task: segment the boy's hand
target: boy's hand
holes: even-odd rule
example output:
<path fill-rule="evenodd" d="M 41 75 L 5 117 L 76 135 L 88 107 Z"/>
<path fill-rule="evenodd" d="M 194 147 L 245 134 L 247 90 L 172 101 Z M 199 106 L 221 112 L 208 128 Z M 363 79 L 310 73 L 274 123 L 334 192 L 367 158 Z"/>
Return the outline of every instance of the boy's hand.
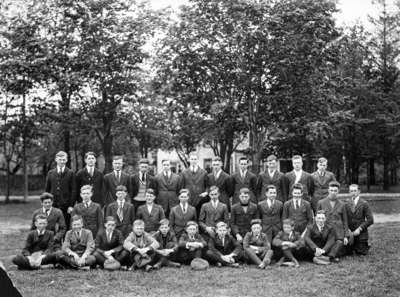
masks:
<path fill-rule="evenodd" d="M 73 212 L 73 207 L 68 207 L 67 212 L 69 214 L 71 214 L 72 210 Z"/>
<path fill-rule="evenodd" d="M 107 258 L 111 257 L 111 256 L 114 251 L 112 250 L 108 250 L 110 251 L 105 251 L 104 254 L 106 258 L 107 256 Z"/>
<path fill-rule="evenodd" d="M 238 233 L 237 235 L 236 233 L 236 237 L 237 241 L 242 242 L 243 241 L 243 237 Z"/>
<path fill-rule="evenodd" d="M 344 237 L 343 243 L 344 245 L 348 245 L 348 238 L 346 237 Z"/>

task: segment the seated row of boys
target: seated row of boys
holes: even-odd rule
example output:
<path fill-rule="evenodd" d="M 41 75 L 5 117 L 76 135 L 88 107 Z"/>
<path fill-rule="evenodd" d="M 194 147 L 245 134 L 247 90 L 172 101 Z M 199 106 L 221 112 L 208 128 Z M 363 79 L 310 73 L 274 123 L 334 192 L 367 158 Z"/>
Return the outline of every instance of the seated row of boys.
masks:
<path fill-rule="evenodd" d="M 338 257 L 346 252 L 364 254 L 368 251 L 368 226 L 372 224 L 373 219 L 367 203 L 359 197 L 358 185 L 352 185 L 349 190 L 352 195 L 351 202 L 346 205 L 336 199 L 339 186 L 336 182 L 329 186 L 328 204 L 322 199 L 319 207 L 322 211 L 317 212 L 314 225 L 312 211 L 308 202 L 297 197 L 302 195 L 301 186 L 295 186 L 293 190 L 294 199 L 283 204 L 276 199 L 276 190 L 274 186 L 269 187 L 266 194 L 267 199 L 256 205 L 249 202 L 249 190 L 241 189 L 240 203 L 234 206 L 232 210 L 229 229 L 227 206 L 218 201 L 219 192 L 217 187 L 212 187 L 209 194 L 211 201 L 203 205 L 200 214 L 199 223 L 202 236 L 197 240 L 189 234 L 197 234 L 196 210 L 188 204 L 188 191 L 183 189 L 180 194 L 180 204 L 171 211 L 169 223 L 164 217 L 162 208 L 153 203 L 154 196 L 150 189 L 146 195 L 147 203 L 138 209 L 136 226 L 133 222 L 135 215 L 130 204 L 125 202 L 126 190 L 124 186 L 117 187 L 117 201 L 109 205 L 105 211 L 106 221 L 104 230 L 102 226 L 103 216 L 100 207 L 93 217 L 84 212 L 89 208 L 91 192 L 90 186 L 82 186 L 81 193 L 83 202 L 74 207 L 74 216 L 82 219 L 72 221 L 72 230 L 67 232 L 58 262 L 65 266 L 86 267 L 97 263 L 101 265 L 113 254 L 113 259 L 128 266 L 138 262 L 151 270 L 151 259 L 143 260 L 151 250 L 161 259 L 153 266 L 157 268 L 165 264 L 179 267 L 175 260 L 186 263 L 192 259 L 205 255 L 208 260 L 219 265 L 236 265 L 236 260 L 243 255 L 246 259 L 262 268 L 270 264 L 272 255 L 271 242 L 276 252 L 276 256 L 281 255 L 277 264 L 284 264 L 286 257 L 294 266 L 298 266 L 296 255 L 307 257 L 312 254 L 314 262 L 321 264 L 338 261 Z M 35 212 L 33 228 L 38 230 L 30 233 L 23 254 L 16 257 L 13 262 L 22 268 L 35 267 L 55 262 L 54 254 L 50 253 L 40 253 L 40 257 L 28 256 L 43 246 L 42 241 L 50 241 L 47 229 L 55 233 L 49 248 L 53 246 L 56 251 L 60 249 L 65 226 L 61 211 L 51 207 L 52 201 L 51 194 L 46 193 L 41 196 L 43 208 Z M 169 241 L 161 234 L 175 234 L 180 240 L 181 251 L 177 257 L 177 246 L 168 247 Z M 116 228 L 119 232 L 110 232 L 115 236 L 113 241 L 121 243 L 125 239 L 124 248 L 119 244 L 116 248 L 108 249 L 111 239 L 107 240 L 108 233 Z M 232 251 L 228 254 L 213 253 L 219 238 L 224 252 L 226 242 Z M 39 217 L 44 217 L 49 223 L 37 222 Z M 231 232 L 234 235 L 222 240 L 224 234 Z M 201 252 L 208 243 L 209 249 L 205 254 Z M 134 258 L 128 257 L 127 250 L 132 254 L 134 249 Z M 243 246 L 242 254 L 238 252 L 241 242 Z M 325 227 L 326 213 L 328 214 L 328 223 Z M 95 245 L 92 234 L 97 234 Z M 158 230 L 154 235 L 158 243 L 150 235 Z M 156 246 L 165 247 L 159 252 Z M 80 243 L 89 241 L 84 247 Z M 328 206 L 323 209 L 324 202 Z M 346 219 L 349 212 L 350 220 Z M 189 232 L 193 226 L 194 232 Z M 96 253 L 91 254 L 96 247 Z M 76 233 L 76 229 L 83 230 Z M 130 258 L 128 262 L 122 260 Z M 169 233 L 169 224 L 172 229 Z"/>

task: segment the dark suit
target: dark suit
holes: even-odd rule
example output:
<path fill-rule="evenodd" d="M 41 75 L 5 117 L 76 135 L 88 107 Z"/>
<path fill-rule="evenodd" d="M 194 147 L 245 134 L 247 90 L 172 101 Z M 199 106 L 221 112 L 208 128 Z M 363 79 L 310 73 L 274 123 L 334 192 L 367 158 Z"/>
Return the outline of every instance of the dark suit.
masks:
<path fill-rule="evenodd" d="M 50 212 L 48 216 L 47 217 L 46 212 L 43 211 L 43 208 L 40 208 L 34 211 L 33 215 L 32 220 L 31 230 L 35 230 L 36 228 L 34 224 L 36 216 L 41 214 L 42 215 L 46 215 L 48 223 L 46 229 L 51 231 L 55 234 L 54 237 L 54 244 L 55 248 L 61 248 L 61 242 L 65 234 L 67 229 L 62 211 L 58 208 L 52 207 Z"/>
<path fill-rule="evenodd" d="M 301 198 L 300 207 L 295 209 L 294 202 L 294 198 L 284 203 L 282 215 L 282 220 L 287 219 L 291 219 L 295 222 L 295 226 L 294 230 L 298 232 L 303 233 L 308 225 L 313 225 L 313 212 L 311 206 L 309 202 Z"/>
<path fill-rule="evenodd" d="M 155 178 L 156 186 L 156 190 L 157 194 L 156 203 L 162 206 L 164 210 L 164 212 L 168 215 L 173 207 L 179 204 L 178 194 L 181 187 L 180 177 L 176 174 L 171 172 L 171 176 L 169 178 L 162 173 L 158 174 Z"/>
<path fill-rule="evenodd" d="M 118 181 L 114 171 L 113 171 L 105 175 L 104 176 L 104 187 L 105 205 L 107 205 L 117 200 L 116 193 L 116 188 L 118 185 L 122 185 L 126 187 L 128 191 L 128 195 L 126 199 L 128 201 L 131 199 L 132 195 L 131 184 L 129 175 L 123 172 L 121 172 L 120 180 Z"/>
<path fill-rule="evenodd" d="M 316 248 L 320 248 L 324 250 L 326 255 L 332 257 L 336 257 L 336 253 L 334 249 L 336 238 L 335 230 L 331 227 L 326 225 L 322 228 L 321 232 L 315 222 L 312 226 L 308 226 L 304 238 L 306 245 L 307 255 L 309 258 L 313 258 L 315 254 Z"/>
<path fill-rule="evenodd" d="M 170 225 L 177 237 L 179 238 L 184 231 L 187 223 L 189 221 L 197 221 L 197 214 L 196 209 L 192 206 L 188 205 L 187 208 L 186 213 L 184 213 L 180 204 L 179 204 L 172 208 L 170 213 L 169 216 Z"/>
<path fill-rule="evenodd" d="M 333 208 L 332 207 L 329 198 L 324 198 L 318 202 L 317 210 L 324 210 L 326 217 L 326 224 L 334 228 L 336 233 L 337 239 L 342 241 L 345 237 L 349 237 L 348 223 L 346 205 L 341 200 L 337 200 Z"/>
<path fill-rule="evenodd" d="M 239 171 L 231 176 L 232 182 L 233 191 L 232 204 L 233 205 L 239 202 L 239 196 L 241 187 L 242 188 L 248 188 L 250 191 L 250 199 L 253 203 L 257 203 L 257 179 L 256 175 L 247 170 L 244 178 L 243 180 Z"/>
<path fill-rule="evenodd" d="M 62 174 L 58 174 L 57 167 L 49 171 L 46 178 L 45 191 L 51 193 L 54 197 L 53 206 L 60 209 L 63 213 L 67 226 L 69 226 L 69 221 L 70 217 L 67 211 L 69 207 L 73 207 L 75 203 L 76 195 L 75 173 L 69 168 L 65 167 Z"/>
<path fill-rule="evenodd" d="M 87 167 L 85 167 L 78 171 L 76 175 L 76 201 L 81 202 L 82 200 L 80 196 L 80 190 L 82 186 L 87 185 L 91 185 L 93 193 L 91 200 L 96 203 L 100 204 L 101 207 L 103 207 L 105 203 L 104 198 L 104 188 L 103 190 L 104 177 L 103 173 L 96 168 L 94 168 L 93 175 L 92 177 L 88 172 Z"/>
<path fill-rule="evenodd" d="M 310 174 L 302 169 L 302 173 L 299 181 L 297 182 L 303 185 L 303 196 L 302 198 L 310 203 L 314 188 L 312 187 L 314 186 L 313 181 Z M 288 193 L 288 199 L 292 198 L 293 185 L 294 186 L 296 180 L 296 176 L 294 170 L 285 174 L 288 181 L 287 189 Z"/>
<path fill-rule="evenodd" d="M 311 199 L 311 205 L 314 211 L 314 213 L 317 209 L 318 201 L 319 201 L 327 197 L 328 193 L 329 183 L 333 181 L 337 181 L 333 173 L 328 171 L 325 171 L 324 175 L 321 175 L 318 171 L 314 171 L 311 175 L 314 191 L 313 195 Z"/>
<path fill-rule="evenodd" d="M 153 203 L 151 211 L 151 213 L 150 214 L 147 207 L 147 203 L 139 207 L 136 214 L 136 218 L 139 219 L 143 220 L 145 224 L 145 232 L 150 233 L 152 233 L 158 231 L 160 219 L 161 220 L 165 218 L 165 214 L 163 208 L 159 205 Z"/>
<path fill-rule="evenodd" d="M 207 197 L 200 197 L 199 194 L 207 191 L 207 184 L 208 184 L 207 180 L 208 176 L 207 172 L 203 169 L 198 166 L 195 173 L 192 172 L 190 168 L 186 168 L 186 169 L 182 171 L 181 176 L 182 188 L 186 188 L 190 191 L 189 204 L 195 207 L 199 213 L 201 205 L 207 200 Z"/>
<path fill-rule="evenodd" d="M 262 200 L 258 205 L 258 212 L 259 216 L 262 221 L 262 232 L 266 234 L 270 243 L 273 239 L 282 229 L 281 219 L 283 208 L 283 204 L 280 200 L 275 200 L 269 208 L 267 200 Z"/>
<path fill-rule="evenodd" d="M 231 213 L 231 220 L 230 224 L 232 233 L 236 238 L 236 234 L 240 234 L 243 238 L 246 233 L 250 231 L 251 227 L 251 220 L 258 218 L 258 212 L 257 205 L 251 202 L 250 201 L 246 212 L 244 211 L 244 207 L 239 203 L 232 206 Z"/>
<path fill-rule="evenodd" d="M 217 235 L 209 240 L 208 245 L 208 249 L 206 253 L 209 260 L 213 263 L 220 263 L 223 265 L 229 265 L 229 263 L 224 261 L 221 256 L 225 255 L 234 254 L 235 262 L 239 259 L 242 253 L 241 245 L 232 235 L 226 234 L 224 238 L 224 242 L 222 242 L 222 239 Z"/>
<path fill-rule="evenodd" d="M 73 210 L 71 214 L 71 216 L 78 215 L 82 216 L 83 220 L 83 227 L 91 231 L 94 238 L 97 234 L 98 230 L 103 228 L 103 212 L 100 205 L 96 203 L 93 202 L 92 201 L 87 209 L 84 203 L 79 203 L 75 205 Z"/>
<path fill-rule="evenodd" d="M 169 260 L 174 261 L 177 259 L 178 245 L 178 241 L 173 231 L 170 230 L 165 236 L 159 231 L 153 234 L 154 239 L 159 243 L 159 250 L 170 249 L 174 251 L 167 256 L 167 257 L 157 253 L 156 256 L 156 260 L 157 262 L 161 262 L 162 264 L 167 265 Z"/>
<path fill-rule="evenodd" d="M 202 256 L 202 252 L 207 246 L 207 244 L 203 237 L 200 234 L 196 233 L 193 239 L 189 237 L 189 236 L 185 231 L 180 237 L 178 245 L 179 245 L 179 260 L 181 263 L 188 264 L 195 258 L 201 258 Z M 198 242 L 203 244 L 203 248 L 199 248 L 193 251 L 187 249 L 186 244 L 190 242 Z"/>
<path fill-rule="evenodd" d="M 118 202 L 116 201 L 107 206 L 105 212 L 105 217 L 109 216 L 113 216 L 115 218 L 116 222 L 116 229 L 120 231 L 125 239 L 132 231 L 132 225 L 135 219 L 135 213 L 134 208 L 132 204 L 128 202 L 124 202 L 123 209 L 123 218 L 122 222 L 117 214 L 118 208 Z"/>
<path fill-rule="evenodd" d="M 275 186 L 277 191 L 277 195 L 276 199 L 282 201 L 283 203 L 288 200 L 287 186 L 288 182 L 286 177 L 283 173 L 276 170 L 271 178 L 267 170 L 259 175 L 257 185 L 257 189 L 258 201 L 261 201 L 266 199 L 266 192 L 268 185 L 273 185 Z"/>
<path fill-rule="evenodd" d="M 114 250 L 114 252 L 112 255 L 116 260 L 120 262 L 124 262 L 124 258 L 129 254 L 123 252 L 123 248 L 124 238 L 121 232 L 115 229 L 112 233 L 110 241 L 107 237 L 106 229 L 101 229 L 97 234 L 95 241 L 95 251 L 93 255 L 96 259 L 97 264 L 103 267 L 106 259 L 107 259 L 104 254 L 105 251 Z"/>
<path fill-rule="evenodd" d="M 209 174 L 208 175 L 207 182 L 207 186 L 208 190 L 211 186 L 217 186 L 219 190 L 220 195 L 219 198 L 220 201 L 228 206 L 228 211 L 230 208 L 230 197 L 231 197 L 233 193 L 231 178 L 226 172 L 222 171 L 219 175 L 217 179 L 213 172 Z"/>
<path fill-rule="evenodd" d="M 246 260 L 250 263 L 258 265 L 262 263 L 266 263 L 266 261 L 270 260 L 273 254 L 271 248 L 271 244 L 268 240 L 267 234 L 261 232 L 257 238 L 252 232 L 247 232 L 243 240 L 243 247 L 245 255 Z M 256 246 L 262 251 L 258 254 L 249 246 Z"/>
<path fill-rule="evenodd" d="M 131 201 L 132 203 L 135 207 L 135 211 L 137 211 L 138 207 L 146 202 L 145 201 L 145 200 L 140 201 L 134 198 L 136 198 L 136 197 L 139 193 L 140 186 L 143 185 L 145 189 L 145 191 L 150 188 L 156 191 L 157 191 L 157 185 L 156 181 L 154 177 L 147 173 L 145 175 L 144 181 L 139 178 L 141 178 L 141 174 L 140 172 L 135 174 L 131 177 L 132 200 Z"/>
<path fill-rule="evenodd" d="M 210 200 L 210 202 L 203 204 L 201 208 L 199 219 L 199 225 L 201 230 L 206 234 L 206 227 L 215 227 L 216 223 L 220 221 L 227 223 L 225 224 L 229 224 L 229 214 L 227 206 L 224 203 L 218 202 L 217 207 L 218 208 L 214 208 L 211 202 Z"/>

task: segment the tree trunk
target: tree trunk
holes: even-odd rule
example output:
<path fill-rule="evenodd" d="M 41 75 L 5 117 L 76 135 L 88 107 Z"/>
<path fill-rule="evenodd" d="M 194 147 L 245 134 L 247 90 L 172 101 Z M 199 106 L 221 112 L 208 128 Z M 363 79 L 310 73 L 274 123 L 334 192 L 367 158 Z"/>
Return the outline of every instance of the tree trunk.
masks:
<path fill-rule="evenodd" d="M 112 171 L 112 151 L 113 137 L 111 133 L 108 133 L 104 135 L 103 143 L 102 144 L 103 152 L 105 160 L 105 167 L 104 172 L 107 173 Z"/>
<path fill-rule="evenodd" d="M 10 192 L 11 185 L 10 166 L 10 162 L 7 161 L 6 181 L 6 187 L 5 198 L 5 202 L 6 204 L 10 203 Z"/>
<path fill-rule="evenodd" d="M 68 160 L 66 165 L 67 167 L 71 167 L 70 149 L 70 128 L 68 123 L 69 119 L 70 103 L 70 97 L 68 93 L 66 91 L 62 89 L 60 92 L 61 99 L 60 106 L 60 110 L 63 118 L 62 119 L 62 123 L 61 127 L 62 131 L 63 146 L 63 150 L 68 154 Z"/>
<path fill-rule="evenodd" d="M 388 149 L 388 142 L 386 136 L 383 136 L 383 190 L 389 190 L 390 182 L 389 177 L 390 163 Z"/>
<path fill-rule="evenodd" d="M 375 162 L 374 158 L 369 158 L 368 162 L 369 166 L 368 165 L 369 178 L 369 182 L 371 185 L 375 185 L 376 184 L 375 167 Z"/>

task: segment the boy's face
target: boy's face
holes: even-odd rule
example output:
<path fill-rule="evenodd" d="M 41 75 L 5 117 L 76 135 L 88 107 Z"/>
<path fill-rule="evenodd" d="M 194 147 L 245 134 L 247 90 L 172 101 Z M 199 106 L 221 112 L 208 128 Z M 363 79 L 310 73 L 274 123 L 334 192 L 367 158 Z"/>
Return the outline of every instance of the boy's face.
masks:
<path fill-rule="evenodd" d="M 275 170 L 277 167 L 277 161 L 275 160 L 271 160 L 267 162 L 267 165 L 268 169 Z"/>
<path fill-rule="evenodd" d="M 55 160 L 58 167 L 64 167 L 66 165 L 67 161 L 67 156 L 56 156 Z"/>
<path fill-rule="evenodd" d="M 92 193 L 92 191 L 88 189 L 83 189 L 85 190 L 81 190 L 80 195 L 84 203 L 91 201 Z"/>
<path fill-rule="evenodd" d="M 219 192 L 216 190 L 214 190 L 209 193 L 210 199 L 214 201 L 218 200 L 219 196 Z"/>
<path fill-rule="evenodd" d="M 46 199 L 42 201 L 42 207 L 47 210 L 51 208 L 53 204 L 53 200 L 49 199 Z"/>
<path fill-rule="evenodd" d="M 170 162 L 168 161 L 164 161 L 162 164 L 163 170 L 165 171 L 169 171 L 170 169 Z"/>
<path fill-rule="evenodd" d="M 248 204 L 250 197 L 249 193 L 240 193 L 239 198 L 241 203 L 246 205 L 247 204 Z"/>
<path fill-rule="evenodd" d="M 213 161 L 212 164 L 213 171 L 217 172 L 221 169 L 222 165 L 223 164 L 219 161 Z"/>
<path fill-rule="evenodd" d="M 146 193 L 145 198 L 146 198 L 146 202 L 151 204 L 151 202 L 152 204 L 155 198 L 155 195 L 154 195 L 150 193 Z"/>
<path fill-rule="evenodd" d="M 293 228 L 290 224 L 285 224 L 284 223 L 283 228 L 284 233 L 289 234 L 292 232 Z"/>
<path fill-rule="evenodd" d="M 186 204 L 187 203 L 189 198 L 188 193 L 182 193 L 179 195 L 179 199 L 182 204 Z"/>
<path fill-rule="evenodd" d="M 71 223 L 71 227 L 73 231 L 80 231 L 83 227 L 83 221 L 81 220 L 76 220 Z"/>
<path fill-rule="evenodd" d="M 96 166 L 95 165 L 96 161 L 96 158 L 92 155 L 88 155 L 85 160 L 86 165 L 90 167 Z"/>
<path fill-rule="evenodd" d="M 144 225 L 133 225 L 133 231 L 136 235 L 141 236 L 144 232 Z"/>
<path fill-rule="evenodd" d="M 360 191 L 358 187 L 356 186 L 350 186 L 349 191 L 350 194 L 352 198 L 358 197 L 360 193 Z"/>
<path fill-rule="evenodd" d="M 47 226 L 48 223 L 46 219 L 37 219 L 35 222 L 35 227 L 40 231 L 44 230 Z"/>
<path fill-rule="evenodd" d="M 302 191 L 299 189 L 293 189 L 293 198 L 298 199 L 300 199 L 302 196 Z"/>
<path fill-rule="evenodd" d="M 127 194 L 125 191 L 117 191 L 116 194 L 116 196 L 119 201 L 125 200 L 125 198 Z"/>
<path fill-rule="evenodd" d="M 251 231 L 255 234 L 257 234 L 261 233 L 262 228 L 260 224 L 253 224 L 251 227 Z"/>
<path fill-rule="evenodd" d="M 159 229 L 162 234 L 165 235 L 168 233 L 169 229 L 170 229 L 168 225 L 164 224 L 162 225 L 160 225 Z"/>
<path fill-rule="evenodd" d="M 113 165 L 113 169 L 117 171 L 118 171 L 122 170 L 123 164 L 123 160 L 121 159 L 115 159 L 117 160 L 113 160 L 112 165 Z"/>
<path fill-rule="evenodd" d="M 326 219 L 325 215 L 323 214 L 317 214 L 315 218 L 316 223 L 318 226 L 323 227 L 325 223 Z"/>
<path fill-rule="evenodd" d="M 336 201 L 338 197 L 337 197 L 339 190 L 337 187 L 329 187 L 328 190 L 328 194 L 329 200 L 334 201 Z"/>
<path fill-rule="evenodd" d="M 277 195 L 276 189 L 268 189 L 268 191 L 266 193 L 267 198 L 271 200 L 275 200 Z"/>
<path fill-rule="evenodd" d="M 293 167 L 295 170 L 299 170 L 303 168 L 302 167 L 303 163 L 301 159 L 294 159 L 292 162 Z"/>
<path fill-rule="evenodd" d="M 109 221 L 105 223 L 105 228 L 107 232 L 111 232 L 115 229 L 116 223 L 113 221 Z"/>
<path fill-rule="evenodd" d="M 327 166 L 327 162 L 321 162 L 317 163 L 317 166 L 318 170 L 324 172 L 326 170 Z"/>
<path fill-rule="evenodd" d="M 223 236 L 224 238 L 227 233 L 227 227 L 223 226 L 219 226 L 221 227 L 217 228 L 216 232 L 218 235 L 219 236 L 222 238 Z"/>
<path fill-rule="evenodd" d="M 191 166 L 197 166 L 198 161 L 198 157 L 195 155 L 191 155 L 189 159 L 189 162 Z"/>
<path fill-rule="evenodd" d="M 148 171 L 149 165 L 146 163 L 143 163 L 139 164 L 139 169 L 141 173 L 147 173 Z"/>
<path fill-rule="evenodd" d="M 192 236 L 196 234 L 197 232 L 197 227 L 195 225 L 191 225 L 186 228 L 186 232 L 187 232 L 189 236 Z"/>
<path fill-rule="evenodd" d="M 241 171 L 243 171 L 247 170 L 247 166 L 248 166 L 247 160 L 240 160 L 239 163 L 239 167 Z"/>

